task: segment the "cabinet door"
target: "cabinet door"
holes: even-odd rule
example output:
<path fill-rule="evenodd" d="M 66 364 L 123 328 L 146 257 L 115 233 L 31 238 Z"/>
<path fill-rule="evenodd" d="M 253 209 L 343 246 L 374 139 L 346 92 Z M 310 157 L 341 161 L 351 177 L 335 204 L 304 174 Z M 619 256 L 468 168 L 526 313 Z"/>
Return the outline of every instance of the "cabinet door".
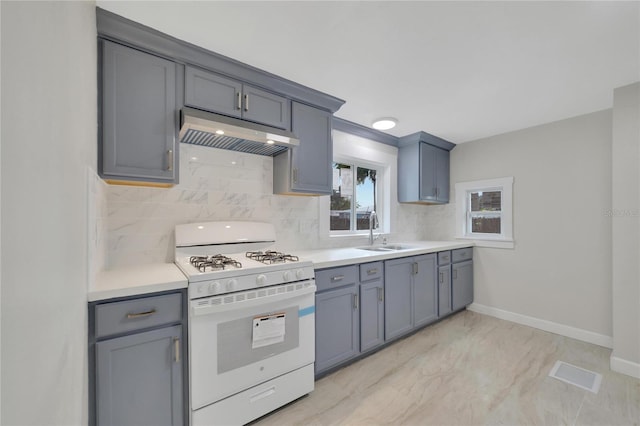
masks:
<path fill-rule="evenodd" d="M 229 79 L 217 74 L 187 66 L 185 69 L 185 105 L 234 117 L 241 117 L 242 99 L 242 83 L 236 80 Z"/>
<path fill-rule="evenodd" d="M 360 351 L 363 352 L 375 347 L 384 342 L 384 287 L 382 279 L 375 280 L 360 284 Z"/>
<path fill-rule="evenodd" d="M 289 130 L 291 123 L 291 116 L 290 101 L 283 97 L 274 94 L 248 85 L 243 85 L 243 106 L 242 115 L 244 119 L 249 120 L 271 126 Z"/>
<path fill-rule="evenodd" d="M 331 194 L 332 186 L 332 173 L 331 169 L 332 159 L 332 144 L 331 129 L 332 116 L 329 112 L 298 103 L 292 102 L 292 131 L 300 139 L 300 146 L 292 148 L 291 181 L 291 187 L 292 191 L 319 194 Z"/>
<path fill-rule="evenodd" d="M 175 326 L 98 342 L 96 346 L 97 425 L 147 425 L 151 426 L 183 424 L 182 359 L 178 348 L 181 346 L 182 332 L 181 326 Z"/>
<path fill-rule="evenodd" d="M 357 287 L 354 285 L 316 294 L 315 318 L 316 332 L 316 351 L 315 370 L 317 374 L 358 354 L 358 333 L 359 329 L 358 312 L 358 300 Z"/>
<path fill-rule="evenodd" d="M 416 327 L 432 322 L 437 318 L 437 298 L 436 275 L 436 254 L 428 254 L 430 255 L 419 256 L 415 257 L 416 268 L 414 276 L 413 308 L 414 316 L 413 326 Z"/>
<path fill-rule="evenodd" d="M 451 266 L 447 264 L 446 266 L 440 266 L 438 269 L 438 302 L 439 300 L 438 316 L 440 317 L 444 316 L 448 314 L 452 311 L 451 298 Z"/>
<path fill-rule="evenodd" d="M 435 154 L 436 158 L 435 164 L 436 186 L 437 202 L 448 203 L 449 201 L 450 173 L 450 152 L 444 149 L 436 148 Z"/>
<path fill-rule="evenodd" d="M 385 340 L 389 340 L 401 335 L 405 334 L 413 329 L 412 284 L 412 277 L 414 269 L 414 262 L 411 257 L 401 259 L 385 261 L 384 309 L 385 315 Z"/>
<path fill-rule="evenodd" d="M 102 60 L 102 93 L 101 172 L 104 178 L 157 181 L 170 183 L 177 181 L 176 106 L 176 67 L 174 63 L 158 57 L 107 41 L 103 41 Z"/>
<path fill-rule="evenodd" d="M 462 308 L 472 303 L 473 301 L 473 260 L 452 264 L 452 308 L 454 311 Z"/>
<path fill-rule="evenodd" d="M 438 148 L 425 143 L 420 143 L 420 164 L 419 168 L 420 194 L 420 200 L 431 200 L 435 201 L 437 197 L 436 157 Z"/>

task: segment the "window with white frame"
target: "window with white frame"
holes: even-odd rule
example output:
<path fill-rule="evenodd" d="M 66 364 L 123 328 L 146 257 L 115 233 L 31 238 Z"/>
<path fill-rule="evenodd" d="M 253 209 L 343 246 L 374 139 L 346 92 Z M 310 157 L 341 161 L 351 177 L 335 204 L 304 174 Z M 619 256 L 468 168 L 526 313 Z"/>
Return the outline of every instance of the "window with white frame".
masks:
<path fill-rule="evenodd" d="M 330 203 L 329 215 L 330 231 L 334 233 L 348 233 L 369 229 L 369 220 L 371 212 L 375 210 L 379 216 L 378 189 L 378 172 L 376 168 L 351 161 L 333 162 L 333 188 Z"/>
<path fill-rule="evenodd" d="M 483 246 L 503 248 L 513 248 L 513 224 L 512 208 L 513 176 L 495 179 L 459 183 L 455 183 L 456 199 L 456 238 L 475 239 L 478 246 Z"/>

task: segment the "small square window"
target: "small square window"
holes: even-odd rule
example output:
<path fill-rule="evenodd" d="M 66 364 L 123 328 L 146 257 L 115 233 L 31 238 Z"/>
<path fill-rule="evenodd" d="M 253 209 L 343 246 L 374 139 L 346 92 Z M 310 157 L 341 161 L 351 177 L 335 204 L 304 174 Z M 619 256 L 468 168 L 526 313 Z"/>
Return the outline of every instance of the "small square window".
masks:
<path fill-rule="evenodd" d="M 456 237 L 477 240 L 477 245 L 482 246 L 513 248 L 512 213 L 512 195 L 513 177 L 480 181 L 459 183 L 455 184 L 456 194 Z"/>

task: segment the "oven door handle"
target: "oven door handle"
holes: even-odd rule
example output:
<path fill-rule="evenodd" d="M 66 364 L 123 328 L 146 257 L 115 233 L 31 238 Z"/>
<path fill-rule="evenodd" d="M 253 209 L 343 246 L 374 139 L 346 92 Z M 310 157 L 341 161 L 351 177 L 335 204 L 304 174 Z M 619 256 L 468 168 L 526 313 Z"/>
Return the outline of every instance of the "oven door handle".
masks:
<path fill-rule="evenodd" d="M 209 302 L 213 300 L 233 296 L 233 294 L 216 296 L 204 299 L 195 300 L 190 302 L 191 316 L 199 316 L 203 315 L 214 314 L 231 311 L 239 309 L 250 308 L 270 303 L 298 298 L 310 294 L 314 294 L 316 290 L 316 286 L 312 284 L 307 287 L 290 292 L 279 293 L 270 296 L 258 297 L 251 299 L 246 298 L 243 300 L 213 305 Z"/>

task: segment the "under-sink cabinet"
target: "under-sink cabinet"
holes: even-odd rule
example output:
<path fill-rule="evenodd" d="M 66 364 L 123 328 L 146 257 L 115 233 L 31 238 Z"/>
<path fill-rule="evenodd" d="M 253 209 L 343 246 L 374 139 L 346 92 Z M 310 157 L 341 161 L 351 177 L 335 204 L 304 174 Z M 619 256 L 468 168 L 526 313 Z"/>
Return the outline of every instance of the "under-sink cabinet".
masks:
<path fill-rule="evenodd" d="M 190 66 L 185 66 L 185 105 L 225 115 L 284 129 L 289 130 L 291 125 L 291 112 L 289 99 L 236 80 Z"/>
<path fill-rule="evenodd" d="M 385 340 L 390 340 L 408 333 L 416 328 L 434 321 L 437 317 L 436 261 L 436 254 L 431 254 L 402 258 L 385 261 Z"/>
<path fill-rule="evenodd" d="M 172 426 L 188 424 L 186 389 L 186 304 L 185 289 L 133 298 L 124 298 L 89 303 L 89 373 L 90 379 L 89 424 L 94 425 L 163 425 Z"/>

